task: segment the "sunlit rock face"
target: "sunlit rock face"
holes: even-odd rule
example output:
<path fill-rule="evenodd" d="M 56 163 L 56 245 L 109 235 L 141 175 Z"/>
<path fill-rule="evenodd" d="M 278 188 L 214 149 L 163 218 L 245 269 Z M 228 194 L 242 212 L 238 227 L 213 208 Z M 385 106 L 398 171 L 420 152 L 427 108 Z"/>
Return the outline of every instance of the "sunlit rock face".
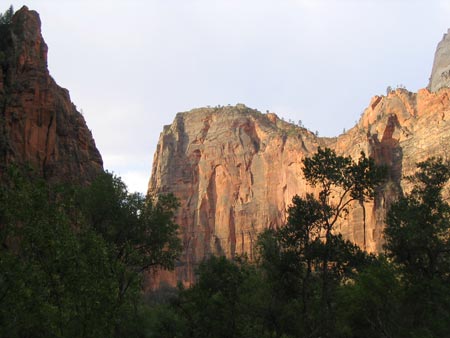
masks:
<path fill-rule="evenodd" d="M 303 157 L 314 152 L 319 145 L 325 146 L 327 141 L 317 138 L 309 131 L 282 121 L 274 114 L 265 115 L 241 105 L 234 107 L 212 108 L 204 108 L 178 114 L 172 124 L 165 127 L 159 141 L 154 159 L 152 176 L 149 185 L 149 193 L 173 192 L 181 203 L 176 222 L 181 225 L 184 250 L 181 267 L 178 271 L 180 280 L 193 281 L 193 267 L 205 257 L 214 254 L 231 257 L 246 252 L 251 259 L 257 235 L 264 229 L 278 227 L 284 223 L 286 209 L 295 193 L 305 192 L 307 187 L 301 173 L 301 161 Z"/>
<path fill-rule="evenodd" d="M 443 89 L 436 93 L 432 93 L 425 89 L 413 94 L 403 89 L 398 89 L 385 96 L 375 96 L 355 127 L 336 138 L 319 138 L 305 128 L 282 121 L 273 113 L 264 114 L 243 106 L 197 109 L 184 113 L 179 113 L 172 124 L 164 128 L 157 147 L 148 191 L 152 194 L 173 192 L 181 204 L 176 219 L 181 228 L 184 252 L 175 274 L 161 278 L 172 282 L 181 281 L 188 284 L 195 280 L 194 271 L 200 261 L 212 254 L 232 256 L 245 253 L 252 259 L 258 234 L 265 229 L 283 226 L 286 216 L 286 210 L 295 194 L 303 195 L 307 192 L 314 192 L 307 184 L 302 174 L 302 159 L 315 153 L 319 146 L 334 148 L 338 154 L 349 155 L 356 159 L 362 150 L 378 162 L 389 166 L 389 177 L 385 185 L 380 188 L 375 201 L 366 205 L 366 224 L 364 228 L 362 208 L 358 205 L 353 206 L 348 217 L 340 221 L 338 229 L 344 236 L 371 252 L 381 252 L 383 242 L 382 234 L 386 210 L 402 191 L 411 189 L 403 177 L 414 173 L 415 163 L 431 156 L 445 156 L 450 149 L 449 97 L 450 89 Z"/>
<path fill-rule="evenodd" d="M 425 89 L 420 90 L 416 94 L 403 89 L 398 89 L 385 96 L 377 96 L 373 98 L 356 126 L 338 138 L 334 148 L 339 153 L 356 157 L 358 151 L 363 150 L 372 157 L 380 164 L 387 165 L 389 169 L 387 183 L 380 189 L 374 202 L 369 205 L 369 209 L 366 230 L 362 229 L 361 209 L 355 208 L 351 217 L 342 221 L 340 230 L 343 235 L 369 251 L 381 252 L 383 243 L 382 232 L 385 225 L 384 221 L 386 212 L 392 202 L 402 193 L 411 189 L 411 183 L 404 178 L 415 173 L 416 163 L 423 161 L 432 156 L 448 157 L 450 150 L 450 89 L 444 88 L 434 94 Z"/>
<path fill-rule="evenodd" d="M 450 28 L 447 33 L 443 35 L 443 39 L 439 43 L 436 50 L 435 55 L 432 71 L 428 88 L 430 91 L 435 92 L 441 88 L 446 87 L 450 87 Z"/>
<path fill-rule="evenodd" d="M 32 166 L 40 174 L 49 180 L 70 181 L 83 183 L 92 180 L 102 169 L 102 161 L 90 131 L 87 127 L 84 119 L 70 100 L 68 91 L 58 86 L 50 75 L 47 66 L 47 47 L 41 35 L 41 25 L 38 13 L 23 6 L 14 16 L 10 25 L 0 25 L 0 164 L 0 173 L 10 163 L 25 163 Z"/>

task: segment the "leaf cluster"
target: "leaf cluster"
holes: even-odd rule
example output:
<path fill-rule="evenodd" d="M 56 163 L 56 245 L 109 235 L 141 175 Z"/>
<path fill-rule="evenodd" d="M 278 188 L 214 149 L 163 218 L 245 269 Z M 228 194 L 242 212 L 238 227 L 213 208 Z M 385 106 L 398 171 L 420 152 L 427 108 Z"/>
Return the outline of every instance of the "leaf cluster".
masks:
<path fill-rule="evenodd" d="M 12 4 L 4 13 L 0 13 L 0 25 L 7 25 L 11 23 L 12 22 L 12 18 L 14 14 L 14 10 Z"/>
<path fill-rule="evenodd" d="M 177 226 L 172 221 L 177 202 L 172 196 L 163 196 L 157 200 L 129 193 L 121 180 L 113 175 L 106 173 L 101 175 L 89 187 L 81 187 L 62 185 L 51 185 L 33 173 L 16 167 L 10 167 L 0 188 L 0 282 L 0 337 L 95 337 L 136 336 L 144 326 L 144 315 L 141 291 L 142 272 L 152 267 L 172 268 L 180 249 L 180 242 L 177 236 Z"/>

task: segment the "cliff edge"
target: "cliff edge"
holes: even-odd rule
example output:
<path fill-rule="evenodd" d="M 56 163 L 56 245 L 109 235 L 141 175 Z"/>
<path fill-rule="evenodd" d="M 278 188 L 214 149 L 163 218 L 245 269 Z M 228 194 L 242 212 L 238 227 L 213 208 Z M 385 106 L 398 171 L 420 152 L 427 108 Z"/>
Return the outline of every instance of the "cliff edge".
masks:
<path fill-rule="evenodd" d="M 49 73 L 47 66 L 47 54 L 48 48 L 41 34 L 41 23 L 38 13 L 24 6 L 14 14 L 11 23 L 0 25 L 0 173 L 10 163 L 29 164 L 46 179 L 79 182 L 91 181 L 102 168 L 102 160 L 90 131 L 87 127 L 84 119 L 71 101 L 68 91 L 58 86 Z"/>
<path fill-rule="evenodd" d="M 180 281 L 188 284 L 195 280 L 195 267 L 206 257 L 213 254 L 231 257 L 245 253 L 252 260 L 258 234 L 266 228 L 275 228 L 283 225 L 286 217 L 286 210 L 295 194 L 302 195 L 308 192 L 315 192 L 307 185 L 302 173 L 302 159 L 313 155 L 319 146 L 332 148 L 339 154 L 358 158 L 362 150 L 379 164 L 387 165 L 389 169 L 387 182 L 380 188 L 374 201 L 366 205 L 366 227 L 363 226 L 363 209 L 357 204 L 353 205 L 348 216 L 341 220 L 338 227 L 343 236 L 370 252 L 382 252 L 384 223 L 386 212 L 399 195 L 412 188 L 405 178 L 415 171 L 416 163 L 433 156 L 448 158 L 450 150 L 450 89 L 443 75 L 450 66 L 450 39 L 447 34 L 437 48 L 430 89 L 423 89 L 415 93 L 400 88 L 392 91 L 385 96 L 374 96 L 357 124 L 347 132 L 335 138 L 321 138 L 304 128 L 282 121 L 273 113 L 264 114 L 243 105 L 224 107 L 195 109 L 191 111 L 177 114 L 173 123 L 164 127 L 155 154 L 148 192 L 152 194 L 173 192 L 181 203 L 176 222 L 180 224 L 184 251 L 175 274 L 160 273 L 161 280 L 174 284 Z"/>
<path fill-rule="evenodd" d="M 444 87 L 450 87 L 450 29 L 449 29 L 437 46 L 435 54 L 434 61 L 431 74 L 429 83 L 428 88 L 431 92 L 435 92 Z"/>

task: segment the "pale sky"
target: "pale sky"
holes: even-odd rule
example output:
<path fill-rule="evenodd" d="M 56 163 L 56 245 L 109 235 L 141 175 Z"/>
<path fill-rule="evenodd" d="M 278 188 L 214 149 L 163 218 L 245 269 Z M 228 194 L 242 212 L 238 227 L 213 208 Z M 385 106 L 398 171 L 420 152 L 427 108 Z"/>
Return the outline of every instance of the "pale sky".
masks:
<path fill-rule="evenodd" d="M 40 13 L 44 38 L 49 47 L 48 63 L 50 72 L 60 86 L 69 89 L 72 100 L 83 113 L 103 158 L 105 168 L 121 176 L 131 191 L 146 192 L 156 145 L 163 126 L 172 122 L 177 112 L 199 107 L 243 103 L 264 112 L 269 109 L 287 120 L 302 121 L 305 126 L 323 136 L 336 136 L 353 126 L 374 95 L 385 94 L 387 86 L 403 85 L 412 92 L 427 86 L 436 45 L 450 26 L 450 0 L 199 0 L 30 0 L 26 2 L 10 0 L 3 10 L 11 3 L 17 11 L 24 4 Z"/>

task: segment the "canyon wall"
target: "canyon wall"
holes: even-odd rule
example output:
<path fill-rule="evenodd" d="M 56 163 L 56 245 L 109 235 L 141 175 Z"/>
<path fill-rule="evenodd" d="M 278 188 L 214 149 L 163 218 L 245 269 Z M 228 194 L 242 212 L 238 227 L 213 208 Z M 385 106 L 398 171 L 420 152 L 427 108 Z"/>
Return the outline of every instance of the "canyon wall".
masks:
<path fill-rule="evenodd" d="M 161 278 L 173 284 L 179 280 L 188 284 L 195 279 L 194 270 L 200 261 L 211 254 L 232 256 L 246 252 L 251 260 L 254 256 L 254 245 L 259 233 L 267 228 L 275 228 L 283 225 L 286 217 L 285 211 L 295 194 L 302 195 L 312 191 L 304 179 L 302 173 L 302 159 L 315 153 L 318 146 L 334 148 L 338 154 L 349 155 L 356 159 L 362 151 L 371 156 L 380 164 L 389 165 L 389 175 L 387 183 L 381 188 L 375 200 L 366 206 L 367 224 L 363 229 L 362 207 L 354 205 L 348 217 L 340 222 L 339 230 L 343 235 L 371 252 L 381 252 L 383 243 L 382 234 L 386 210 L 402 191 L 410 188 L 403 177 L 414 173 L 415 163 L 431 156 L 446 156 L 449 150 L 450 132 L 450 89 L 444 88 L 435 93 L 424 89 L 415 94 L 402 88 L 391 92 L 386 96 L 375 96 L 355 127 L 336 138 L 321 138 L 304 128 L 285 122 L 272 113 L 264 114 L 241 105 L 215 108 L 203 108 L 177 114 L 173 123 L 163 129 L 154 158 L 152 173 L 148 191 L 152 194 L 173 192 L 181 203 L 176 219 L 181 228 L 184 252 L 174 274 L 163 274 Z"/>
<path fill-rule="evenodd" d="M 102 161 L 90 131 L 87 127 L 84 119 L 71 101 L 68 91 L 58 86 L 50 75 L 47 66 L 47 46 L 41 34 L 41 25 L 39 15 L 23 6 L 13 17 L 11 24 L 0 24 L 0 174 L 10 163 L 15 163 L 31 165 L 39 174 L 49 180 L 70 181 L 82 183 L 93 179 L 102 169 Z"/>
<path fill-rule="evenodd" d="M 435 53 L 433 66 L 429 82 L 428 89 L 433 92 L 435 92 L 441 88 L 450 86 L 450 28 L 447 33 L 443 37 L 439 43 Z"/>

